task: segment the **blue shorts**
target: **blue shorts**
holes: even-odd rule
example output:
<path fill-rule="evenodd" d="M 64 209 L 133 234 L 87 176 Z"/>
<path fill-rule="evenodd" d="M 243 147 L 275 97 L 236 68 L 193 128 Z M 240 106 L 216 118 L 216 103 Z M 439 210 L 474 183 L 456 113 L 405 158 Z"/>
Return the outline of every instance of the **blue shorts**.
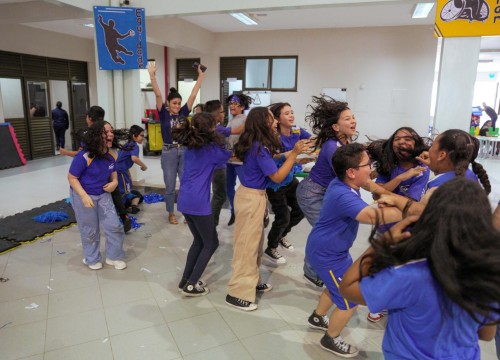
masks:
<path fill-rule="evenodd" d="M 315 264 L 312 264 L 315 271 L 320 278 L 324 283 L 330 294 L 331 299 L 338 308 L 342 310 L 349 310 L 357 306 L 357 304 L 349 302 L 347 299 L 343 298 L 339 292 L 339 287 L 342 280 L 343 275 L 352 264 L 352 259 L 349 259 L 343 262 L 327 268 L 325 267 L 320 267 Z"/>

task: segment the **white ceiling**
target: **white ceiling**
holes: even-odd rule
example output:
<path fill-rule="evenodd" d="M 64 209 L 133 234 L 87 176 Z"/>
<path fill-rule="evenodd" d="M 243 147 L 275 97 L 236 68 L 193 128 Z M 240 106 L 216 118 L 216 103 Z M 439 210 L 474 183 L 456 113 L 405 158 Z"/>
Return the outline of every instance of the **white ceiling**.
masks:
<path fill-rule="evenodd" d="M 201 15 L 174 16 L 214 33 L 221 32 L 252 31 L 257 32 L 267 30 L 306 29 L 364 27 L 393 26 L 426 25 L 432 27 L 434 23 L 435 6 L 426 19 L 412 19 L 411 14 L 418 0 L 402 0 L 385 2 L 361 2 L 328 6 L 322 5 L 305 8 L 295 9 L 291 8 L 255 11 L 254 15 L 258 18 L 259 26 L 247 26 L 241 23 L 226 13 L 212 13 Z M 95 31 L 82 25 L 93 22 L 93 14 L 89 11 L 54 0 L 0 0 L 0 24 L 20 24 L 40 29 L 91 39 Z M 493 64 L 485 63 L 481 64 L 489 69 L 495 65 L 500 71 L 500 37 L 483 37 L 481 48 L 490 52 L 481 55 L 483 59 L 494 59 Z M 171 15 L 163 17 L 167 21 Z M 154 19 L 163 18 L 155 15 Z"/>

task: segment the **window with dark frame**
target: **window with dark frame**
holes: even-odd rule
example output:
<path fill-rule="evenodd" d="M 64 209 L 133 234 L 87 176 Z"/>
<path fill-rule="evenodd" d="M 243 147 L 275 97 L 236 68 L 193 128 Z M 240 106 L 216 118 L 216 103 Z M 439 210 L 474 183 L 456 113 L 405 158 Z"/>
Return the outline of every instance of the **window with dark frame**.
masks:
<path fill-rule="evenodd" d="M 298 56 L 263 56 L 261 57 L 221 57 L 220 62 L 221 84 L 228 78 L 235 78 L 243 81 L 243 91 L 280 91 L 297 92 Z"/>

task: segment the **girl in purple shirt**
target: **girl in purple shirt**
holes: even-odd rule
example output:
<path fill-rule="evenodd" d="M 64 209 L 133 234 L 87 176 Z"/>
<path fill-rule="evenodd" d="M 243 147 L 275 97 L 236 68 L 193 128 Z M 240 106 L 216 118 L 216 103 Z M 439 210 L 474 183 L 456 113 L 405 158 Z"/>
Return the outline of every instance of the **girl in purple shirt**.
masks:
<path fill-rule="evenodd" d="M 257 309 L 255 302 L 257 292 L 265 292 L 272 289 L 271 285 L 260 282 L 259 268 L 263 252 L 264 230 L 263 219 L 267 201 L 265 190 L 269 179 L 279 184 L 288 174 L 292 168 L 298 154 L 310 148 L 304 139 L 297 142 L 281 168 L 277 168 L 272 156 L 280 151 L 280 143 L 277 133 L 272 129 L 276 127 L 276 121 L 270 111 L 264 107 L 255 107 L 249 113 L 246 120 L 244 130 L 235 146 L 235 155 L 244 163 L 238 168 L 238 173 L 241 183 L 236 192 L 235 199 L 234 253 L 232 263 L 232 275 L 228 285 L 227 304 L 244 311 L 249 311 Z"/>
<path fill-rule="evenodd" d="M 314 226 L 319 216 L 323 201 L 324 196 L 329 184 L 336 176 L 333 170 L 332 159 L 334 154 L 339 147 L 352 142 L 357 133 L 356 129 L 357 123 L 353 113 L 349 108 L 346 102 L 337 101 L 324 95 L 320 97 L 313 97 L 313 101 L 314 105 L 308 105 L 313 110 L 305 119 L 310 123 L 313 134 L 317 135 L 316 144 L 316 149 L 321 149 L 317 160 L 308 177 L 298 184 L 296 194 L 297 200 L 303 213 L 310 224 Z M 304 261 L 304 278 L 309 282 L 320 288 L 323 287 L 323 283 L 305 258 Z"/>
<path fill-rule="evenodd" d="M 119 221 L 111 195 L 118 185 L 115 164 L 117 153 L 112 149 L 114 137 L 113 129 L 109 123 L 102 121 L 96 121 L 84 135 L 84 149 L 76 154 L 71 164 L 68 175 L 68 180 L 71 186 L 70 195 L 72 206 L 74 210 L 80 232 L 84 257 L 83 261 L 91 270 L 97 270 L 102 268 L 100 249 L 100 230 L 101 225 L 104 230 L 106 237 L 106 263 L 120 270 L 125 269 L 127 265 L 123 260 L 125 256 L 123 249 L 124 234 L 123 227 Z"/>
<path fill-rule="evenodd" d="M 209 291 L 199 279 L 203 273 L 211 257 L 219 245 L 219 241 L 214 222 L 210 204 L 210 187 L 213 173 L 215 168 L 227 162 L 231 155 L 230 151 L 226 150 L 224 137 L 216 131 L 216 120 L 210 113 L 203 112 L 195 114 L 190 122 L 184 119 L 178 128 L 174 129 L 172 133 L 174 139 L 180 144 L 187 147 L 185 154 L 185 167 L 178 195 L 178 210 L 183 213 L 194 239 L 187 256 L 186 264 L 179 287 L 184 296 L 197 296 L 206 295 Z"/>
<path fill-rule="evenodd" d="M 165 194 L 166 209 L 168 213 L 168 220 L 170 224 L 179 224 L 174 211 L 175 191 L 177 175 L 182 180 L 185 148 L 172 139 L 172 131 L 178 124 L 179 119 L 184 116 L 188 116 L 191 110 L 203 80 L 205 74 L 201 69 L 202 65 L 198 65 L 198 78 L 188 99 L 184 106 L 181 106 L 182 98 L 175 88 L 171 88 L 164 105 L 162 94 L 155 77 L 157 68 L 153 62 L 148 65 L 148 70 L 153 88 L 156 98 L 156 107 L 159 112 L 163 142 L 161 161 L 165 186 Z"/>

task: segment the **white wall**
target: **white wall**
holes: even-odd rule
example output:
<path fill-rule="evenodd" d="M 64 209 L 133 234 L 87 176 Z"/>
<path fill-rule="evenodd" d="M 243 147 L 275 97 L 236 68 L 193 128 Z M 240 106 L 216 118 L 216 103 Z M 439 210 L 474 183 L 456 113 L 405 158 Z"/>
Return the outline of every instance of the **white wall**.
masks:
<path fill-rule="evenodd" d="M 358 128 L 360 132 L 360 140 L 364 140 L 366 134 L 387 138 L 398 126 L 412 126 L 422 135 L 427 134 L 437 41 L 433 37 L 433 29 L 428 26 L 413 26 L 411 27 L 393 27 L 278 31 L 255 32 L 217 33 L 212 51 L 208 54 L 169 49 L 170 82 L 175 78 L 175 59 L 197 56 L 201 56 L 201 60 L 208 68 L 201 92 L 202 101 L 219 98 L 219 58 L 226 56 L 298 55 L 298 92 L 272 92 L 272 102 L 289 101 L 295 110 L 297 122 L 302 124 L 313 95 L 318 95 L 323 87 L 338 87 L 347 88 L 348 101 L 358 119 Z"/>

